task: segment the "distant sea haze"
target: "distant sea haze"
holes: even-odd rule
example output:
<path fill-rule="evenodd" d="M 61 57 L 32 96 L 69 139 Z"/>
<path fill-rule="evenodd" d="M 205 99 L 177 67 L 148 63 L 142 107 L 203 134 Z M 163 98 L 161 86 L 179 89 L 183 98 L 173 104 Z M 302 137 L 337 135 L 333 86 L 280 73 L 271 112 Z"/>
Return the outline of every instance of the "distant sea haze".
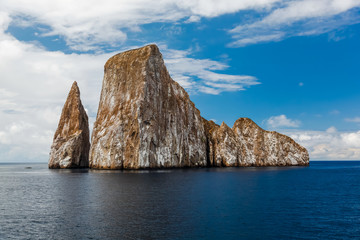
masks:
<path fill-rule="evenodd" d="M 360 161 L 325 161 L 323 162 L 311 162 L 309 167 L 216 168 L 129 171 L 113 170 L 71 169 L 49 170 L 47 164 L 0 164 L 0 239 L 360 239 Z"/>

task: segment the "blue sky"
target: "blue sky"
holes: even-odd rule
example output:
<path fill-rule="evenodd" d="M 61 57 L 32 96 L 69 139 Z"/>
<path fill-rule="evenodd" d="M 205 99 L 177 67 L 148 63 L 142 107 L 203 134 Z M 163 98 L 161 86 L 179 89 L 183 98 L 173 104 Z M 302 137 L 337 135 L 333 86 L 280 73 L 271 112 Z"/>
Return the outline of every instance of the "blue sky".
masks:
<path fill-rule="evenodd" d="M 224 120 L 230 127 L 238 117 L 250 117 L 264 129 L 277 131 L 289 135 L 308 149 L 312 160 L 360 160 L 360 46 L 360 0 L 303 0 L 177 1 L 168 0 L 156 2 L 143 0 L 127 1 L 83 1 L 3 0 L 0 4 L 0 162 L 39 161 L 47 162 L 51 143 L 65 99 L 73 81 L 78 81 L 82 96 L 82 100 L 88 112 L 91 126 L 95 120 L 105 60 L 118 52 L 156 42 L 162 52 L 171 76 L 185 88 L 205 118 L 215 120 L 219 125 Z"/>

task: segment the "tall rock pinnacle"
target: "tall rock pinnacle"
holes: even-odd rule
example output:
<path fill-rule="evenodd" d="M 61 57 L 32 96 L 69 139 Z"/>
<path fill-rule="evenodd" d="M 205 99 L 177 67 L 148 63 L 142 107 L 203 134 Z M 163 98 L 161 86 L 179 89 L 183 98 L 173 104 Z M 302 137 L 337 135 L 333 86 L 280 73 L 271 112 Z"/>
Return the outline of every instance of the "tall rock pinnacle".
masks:
<path fill-rule="evenodd" d="M 56 130 L 51 148 L 49 163 L 48 164 L 49 168 L 80 168 L 89 166 L 89 151 L 90 147 L 88 117 L 82 104 L 80 98 L 80 92 L 76 82 L 74 82 L 69 93 L 63 108 L 57 130 Z"/>
<path fill-rule="evenodd" d="M 203 123 L 199 111 L 190 100 L 185 90 L 171 78 L 164 64 L 161 53 L 156 45 L 150 45 L 137 49 L 128 51 L 111 57 L 105 65 L 105 72 L 98 111 L 92 135 L 92 143 L 90 153 L 90 167 L 108 169 L 128 169 L 174 167 L 183 167 L 206 166 L 206 138 Z"/>

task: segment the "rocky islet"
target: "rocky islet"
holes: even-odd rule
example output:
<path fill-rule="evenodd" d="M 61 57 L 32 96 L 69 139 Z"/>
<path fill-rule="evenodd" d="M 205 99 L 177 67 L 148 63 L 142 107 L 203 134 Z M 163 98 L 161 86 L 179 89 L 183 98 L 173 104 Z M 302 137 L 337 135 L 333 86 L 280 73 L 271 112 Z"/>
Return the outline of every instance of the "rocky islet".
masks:
<path fill-rule="evenodd" d="M 87 134 L 83 126 L 88 126 L 86 112 L 81 111 L 82 107 L 79 93 L 77 101 L 66 101 L 50 154 L 49 167 L 74 168 L 80 166 L 88 167 L 78 159 L 84 159 L 92 169 L 135 169 L 158 168 L 249 166 L 274 166 L 309 165 L 309 156 L 307 150 L 289 137 L 273 131 L 265 131 L 248 118 L 239 118 L 231 128 L 224 123 L 218 125 L 201 117 L 200 112 L 191 101 L 187 92 L 176 82 L 169 75 L 160 52 L 156 45 L 149 45 L 141 48 L 124 52 L 111 57 L 105 64 L 103 81 L 98 111 L 92 134 L 90 152 L 88 147 L 89 140 L 88 129 Z M 71 125 L 80 126 L 72 131 L 63 129 Z M 72 110 L 81 114 L 71 114 Z M 79 115 L 83 120 L 79 122 Z M 72 102 L 76 107 L 70 106 Z M 74 84 L 69 94 L 73 91 Z"/>

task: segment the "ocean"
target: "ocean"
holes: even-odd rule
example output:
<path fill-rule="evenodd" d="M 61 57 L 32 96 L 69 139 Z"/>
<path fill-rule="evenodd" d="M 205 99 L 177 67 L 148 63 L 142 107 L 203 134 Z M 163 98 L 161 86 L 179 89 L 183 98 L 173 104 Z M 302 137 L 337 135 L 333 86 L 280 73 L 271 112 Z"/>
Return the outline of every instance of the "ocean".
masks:
<path fill-rule="evenodd" d="M 49 170 L 46 164 L 0 164 L 0 239 L 360 239 L 360 161 L 337 161 L 317 162 L 311 161 L 309 167 L 219 168 L 182 169 L 139 171 L 83 170 Z"/>

